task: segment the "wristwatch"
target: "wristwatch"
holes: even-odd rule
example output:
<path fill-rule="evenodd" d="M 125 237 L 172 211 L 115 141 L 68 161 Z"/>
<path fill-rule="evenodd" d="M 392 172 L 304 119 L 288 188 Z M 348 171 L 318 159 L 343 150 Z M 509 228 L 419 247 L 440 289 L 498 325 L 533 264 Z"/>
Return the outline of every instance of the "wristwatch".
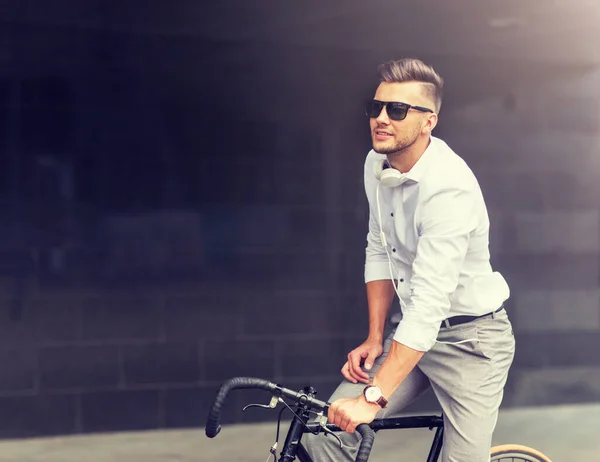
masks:
<path fill-rule="evenodd" d="M 373 385 L 369 385 L 364 388 L 363 393 L 367 402 L 375 404 L 378 404 L 381 408 L 385 408 L 388 402 L 386 398 L 384 398 L 381 389 L 378 387 Z"/>

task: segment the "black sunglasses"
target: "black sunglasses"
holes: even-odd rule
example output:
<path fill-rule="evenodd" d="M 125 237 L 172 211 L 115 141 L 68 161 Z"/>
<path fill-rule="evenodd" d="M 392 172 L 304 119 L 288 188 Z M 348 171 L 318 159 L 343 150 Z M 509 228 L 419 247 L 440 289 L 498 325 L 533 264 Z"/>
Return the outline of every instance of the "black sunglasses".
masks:
<path fill-rule="evenodd" d="M 400 102 L 384 102 L 376 100 L 371 100 L 366 103 L 366 115 L 372 118 L 377 118 L 385 105 L 388 117 L 392 120 L 399 121 L 405 119 L 410 108 L 414 109 L 418 111 L 433 113 L 431 109 L 419 106 L 415 106 Z"/>

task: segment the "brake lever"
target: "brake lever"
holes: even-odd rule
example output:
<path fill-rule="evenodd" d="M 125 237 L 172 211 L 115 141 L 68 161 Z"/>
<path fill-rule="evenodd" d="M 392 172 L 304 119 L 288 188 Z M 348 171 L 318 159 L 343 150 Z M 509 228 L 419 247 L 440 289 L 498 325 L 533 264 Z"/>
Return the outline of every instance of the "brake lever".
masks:
<path fill-rule="evenodd" d="M 319 419 L 319 424 L 321 428 L 322 428 L 325 435 L 325 436 L 332 435 L 338 442 L 341 450 L 342 448 L 343 450 L 343 444 L 341 440 L 336 433 L 328 429 L 326 425 L 327 425 L 327 417 L 324 415 L 322 413 Z"/>
<path fill-rule="evenodd" d="M 265 409 L 274 409 L 280 401 L 280 398 L 274 395 L 271 399 L 270 403 L 268 405 L 260 404 L 251 404 L 247 405 L 243 408 L 243 412 L 250 408 L 253 407 L 257 407 Z"/>

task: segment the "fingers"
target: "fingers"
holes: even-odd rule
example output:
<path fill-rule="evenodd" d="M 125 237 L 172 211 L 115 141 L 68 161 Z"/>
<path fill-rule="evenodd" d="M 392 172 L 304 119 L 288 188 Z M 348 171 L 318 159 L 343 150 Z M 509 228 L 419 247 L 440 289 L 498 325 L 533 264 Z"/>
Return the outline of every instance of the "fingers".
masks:
<path fill-rule="evenodd" d="M 338 406 L 338 404 L 339 403 L 335 402 L 330 405 L 330 406 L 328 410 L 328 421 L 333 424 L 336 425 L 336 413 Z"/>
<path fill-rule="evenodd" d="M 340 405 L 347 400 L 340 400 L 335 402 L 329 407 L 328 414 L 328 421 L 343 430 L 351 433 L 355 431 L 358 422 L 354 422 L 344 409 L 340 409 Z"/>
<path fill-rule="evenodd" d="M 370 377 L 367 371 L 369 371 L 374 367 L 374 362 L 382 353 L 382 347 L 379 343 L 371 342 L 369 343 L 365 342 L 365 343 L 351 351 L 348 355 L 348 360 L 343 366 L 341 371 L 343 376 L 352 383 L 370 383 Z M 364 360 L 364 365 L 365 371 L 362 366 Z"/>
<path fill-rule="evenodd" d="M 345 428 L 344 429 L 346 432 L 351 433 L 355 432 L 356 428 L 358 425 L 359 424 L 350 420 L 349 420 Z"/>
<path fill-rule="evenodd" d="M 339 400 L 338 402 L 334 402 L 329 408 L 328 414 L 328 418 L 329 422 L 335 425 L 341 429 L 345 431 L 349 421 L 349 419 L 343 410 L 339 408 L 340 403 L 345 400 Z"/>
<path fill-rule="evenodd" d="M 350 367 L 350 363 L 347 361 L 344 365 L 341 370 L 341 372 L 345 379 L 352 383 L 356 384 L 359 380 L 361 381 L 365 381 L 359 377 L 355 376 L 356 375 L 352 372 L 352 368 Z"/>
<path fill-rule="evenodd" d="M 349 353 L 348 357 L 349 369 L 349 374 L 352 378 L 351 382 L 356 383 L 361 382 L 365 383 L 369 383 L 369 375 L 365 372 L 363 370 L 361 366 L 361 361 L 362 357 L 355 349 L 353 352 Z"/>
<path fill-rule="evenodd" d="M 374 364 L 375 359 L 379 356 L 379 352 L 372 348 L 368 350 L 368 354 L 364 362 L 364 366 L 366 370 L 371 370 Z"/>
<path fill-rule="evenodd" d="M 352 425 L 351 420 L 351 418 L 344 413 L 344 414 L 339 415 L 338 419 L 339 421 L 338 427 L 343 430 L 348 432 L 352 432 L 348 428 Z"/>
<path fill-rule="evenodd" d="M 341 370 L 341 372 L 345 379 L 353 383 L 356 383 L 355 379 L 350 375 L 349 364 L 348 360 L 343 366 Z"/>

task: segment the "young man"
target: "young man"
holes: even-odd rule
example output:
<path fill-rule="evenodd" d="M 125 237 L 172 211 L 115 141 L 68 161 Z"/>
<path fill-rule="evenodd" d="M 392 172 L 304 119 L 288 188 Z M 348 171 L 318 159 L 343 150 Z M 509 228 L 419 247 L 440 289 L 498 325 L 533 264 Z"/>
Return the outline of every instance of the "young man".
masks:
<path fill-rule="evenodd" d="M 345 379 L 330 398 L 329 420 L 347 432 L 341 435 L 345 446 L 341 450 L 334 438 L 306 435 L 303 442 L 315 462 L 354 461 L 360 437 L 354 431 L 358 424 L 396 415 L 429 387 L 433 389 L 444 414 L 443 462 L 487 462 L 507 375 L 514 357 L 515 343 L 511 324 L 502 303 L 509 297 L 509 288 L 503 277 L 491 267 L 489 249 L 489 220 L 483 196 L 474 174 L 462 159 L 445 143 L 431 134 L 437 123 L 442 97 L 443 80 L 431 67 L 414 58 L 384 63 L 379 68 L 380 82 L 373 99 L 367 103 L 366 112 L 369 117 L 373 148 L 368 154 L 364 168 L 364 182 L 370 210 L 366 252 L 365 277 L 369 315 L 369 333 L 367 339 L 350 353 L 341 371 Z M 391 335 L 384 339 L 384 327 L 395 293 L 399 296 L 401 320 Z"/>

